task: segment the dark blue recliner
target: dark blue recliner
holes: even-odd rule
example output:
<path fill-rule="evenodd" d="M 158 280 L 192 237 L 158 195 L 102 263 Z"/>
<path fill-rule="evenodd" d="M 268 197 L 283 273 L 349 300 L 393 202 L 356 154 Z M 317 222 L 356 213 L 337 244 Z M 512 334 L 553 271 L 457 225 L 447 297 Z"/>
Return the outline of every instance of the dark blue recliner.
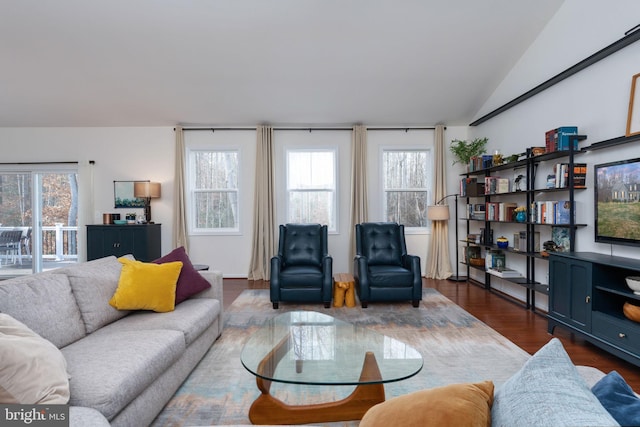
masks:
<path fill-rule="evenodd" d="M 328 253 L 328 245 L 327 226 L 318 224 L 287 224 L 279 226 L 279 243 L 278 254 L 271 259 L 270 286 L 270 297 L 274 309 L 278 308 L 279 301 L 300 302 L 323 302 L 326 308 L 330 307 L 332 295 L 332 258 Z"/>
<path fill-rule="evenodd" d="M 369 302 L 384 301 L 412 301 L 413 307 L 418 307 L 422 296 L 422 283 L 419 257 L 407 254 L 404 232 L 404 226 L 396 223 L 382 222 L 378 223 L 363 223 L 355 225 L 356 247 L 356 255 L 354 259 L 354 275 L 356 290 L 363 308 L 366 308 Z"/>

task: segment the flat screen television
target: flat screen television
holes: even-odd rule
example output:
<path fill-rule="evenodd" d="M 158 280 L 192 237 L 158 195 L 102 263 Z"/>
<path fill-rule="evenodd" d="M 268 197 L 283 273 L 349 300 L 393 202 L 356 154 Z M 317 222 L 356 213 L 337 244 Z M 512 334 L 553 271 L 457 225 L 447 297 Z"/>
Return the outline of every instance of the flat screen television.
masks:
<path fill-rule="evenodd" d="M 594 166 L 595 192 L 595 241 L 605 243 L 640 246 L 640 158 L 600 164 Z"/>

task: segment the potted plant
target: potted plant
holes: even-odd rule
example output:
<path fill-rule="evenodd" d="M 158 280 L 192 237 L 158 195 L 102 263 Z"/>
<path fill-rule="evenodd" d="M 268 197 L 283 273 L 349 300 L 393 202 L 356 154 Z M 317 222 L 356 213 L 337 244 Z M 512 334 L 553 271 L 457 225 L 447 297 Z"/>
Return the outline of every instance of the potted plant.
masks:
<path fill-rule="evenodd" d="M 482 155 L 482 154 L 486 153 L 486 146 L 488 142 L 488 138 L 477 138 L 470 142 L 463 140 L 453 140 L 450 146 L 450 150 L 456 158 L 453 164 L 460 163 L 467 165 L 469 165 L 471 158 Z"/>

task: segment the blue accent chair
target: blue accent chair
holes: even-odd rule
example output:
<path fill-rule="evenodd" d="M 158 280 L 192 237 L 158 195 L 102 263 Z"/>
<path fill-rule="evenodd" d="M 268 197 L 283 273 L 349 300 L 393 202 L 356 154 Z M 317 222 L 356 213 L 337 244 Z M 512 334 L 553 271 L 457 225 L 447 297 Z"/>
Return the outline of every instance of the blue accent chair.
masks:
<path fill-rule="evenodd" d="M 362 307 L 366 308 L 369 302 L 384 301 L 411 301 L 414 307 L 418 307 L 422 296 L 422 283 L 420 263 L 420 257 L 407 254 L 404 232 L 404 226 L 390 222 L 356 224 L 355 228 L 356 246 L 356 254 L 354 260 L 354 273 L 355 285 Z"/>
<path fill-rule="evenodd" d="M 333 278 L 332 273 L 332 258 L 328 253 L 328 247 L 327 226 L 318 224 L 287 224 L 279 226 L 279 241 L 278 254 L 271 259 L 270 284 L 270 298 L 274 309 L 277 309 L 280 301 L 297 302 L 322 302 L 327 309 L 331 306 Z"/>

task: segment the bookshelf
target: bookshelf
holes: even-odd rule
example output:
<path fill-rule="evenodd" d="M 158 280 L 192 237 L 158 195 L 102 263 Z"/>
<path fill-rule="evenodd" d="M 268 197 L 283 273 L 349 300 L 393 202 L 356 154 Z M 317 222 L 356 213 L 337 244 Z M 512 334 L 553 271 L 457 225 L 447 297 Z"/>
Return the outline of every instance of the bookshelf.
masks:
<path fill-rule="evenodd" d="M 466 203 L 465 216 L 462 220 L 466 221 L 467 237 L 462 243 L 466 246 L 464 260 L 469 278 L 471 270 L 482 272 L 482 280 L 469 279 L 491 290 L 493 280 L 505 280 L 526 289 L 525 308 L 536 311 L 535 294 L 549 294 L 549 286 L 536 278 L 536 263 L 549 260 L 547 249 L 565 252 L 574 252 L 576 229 L 587 225 L 576 222 L 576 204 L 574 198 L 575 192 L 586 189 L 586 164 L 574 161 L 582 151 L 577 149 L 578 142 L 587 138 L 583 135 L 570 135 L 566 150 L 546 152 L 534 156 L 534 148 L 528 148 L 522 159 L 499 165 L 492 165 L 487 161 L 477 161 L 470 171 L 461 174 L 460 188 L 461 200 Z M 501 269 L 508 268 L 510 257 L 524 257 L 521 271 L 504 273 Z M 540 238 L 540 231 L 543 227 L 555 240 L 555 247 L 545 248 Z M 554 172 L 536 180 L 536 175 L 541 164 L 544 170 Z M 468 257 L 470 253 L 477 257 L 478 250 L 485 259 L 484 264 Z M 508 236 L 508 246 L 498 245 L 497 237 Z M 517 233 L 509 233 L 515 229 L 513 223 L 521 227 Z M 517 218 L 516 211 L 524 211 Z M 502 260 L 500 265 L 496 265 L 496 259 Z"/>

